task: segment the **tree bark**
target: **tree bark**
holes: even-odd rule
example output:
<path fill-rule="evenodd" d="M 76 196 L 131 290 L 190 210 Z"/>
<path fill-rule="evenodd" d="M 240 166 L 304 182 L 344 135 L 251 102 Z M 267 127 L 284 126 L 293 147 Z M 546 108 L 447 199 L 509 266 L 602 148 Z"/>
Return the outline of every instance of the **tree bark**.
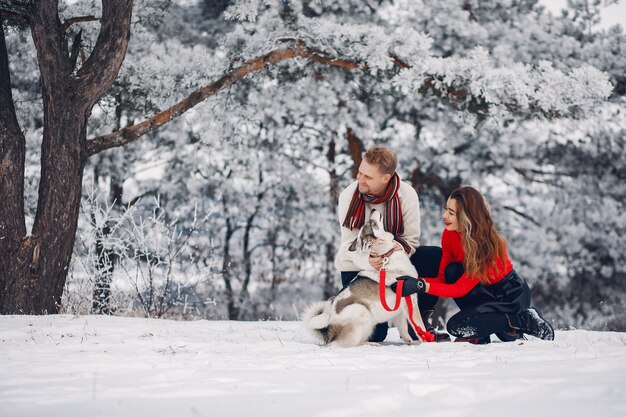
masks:
<path fill-rule="evenodd" d="M 23 283 L 19 284 L 15 282 L 15 277 L 28 274 L 23 269 L 27 258 L 32 255 L 30 242 L 25 240 L 26 232 L 23 195 L 24 191 L 25 139 L 18 122 L 14 108 L 11 88 L 8 55 L 4 33 L 2 17 L 0 15 L 0 193 L 2 200 L 0 207 L 0 314 L 4 309 L 5 301 L 8 294 L 13 294 Z M 12 269 L 12 273 L 6 273 Z"/>
<path fill-rule="evenodd" d="M 354 132 L 351 128 L 347 128 L 346 137 L 348 144 L 348 151 L 350 155 L 353 162 L 352 171 L 353 178 L 357 179 L 356 178 L 362 161 L 362 156 L 365 151 L 363 143 L 354 133 Z"/>
<path fill-rule="evenodd" d="M 336 143 L 333 135 L 331 135 L 327 154 L 327 158 L 329 169 L 329 178 L 330 182 L 329 193 L 329 204 L 331 212 L 336 212 L 338 204 L 339 191 L 338 187 L 339 181 L 338 175 L 336 169 Z M 325 244 L 325 255 L 326 259 L 324 285 L 323 288 L 323 298 L 325 299 L 329 298 L 336 293 L 334 284 L 337 273 L 334 263 L 335 249 L 332 239 Z"/>
<path fill-rule="evenodd" d="M 123 61 L 128 43 L 132 5 L 132 0 L 103 0 L 103 10 L 100 33 L 92 54 L 82 68 L 74 75 L 67 41 L 58 14 L 58 6 L 56 1 L 33 2 L 29 19 L 32 36 L 36 49 L 41 76 L 44 117 L 39 195 L 32 236 L 26 236 L 23 208 L 24 139 L 19 137 L 11 120 L 12 107 L 0 114 L 2 122 L 12 134 L 2 136 L 3 160 L 9 157 L 12 162 L 1 175 L 3 198 L 5 189 L 11 197 L 0 213 L 0 224 L 6 231 L 8 238 L 8 259 L 0 262 L 0 275 L 3 282 L 3 292 L 1 296 L 0 313 L 46 314 L 58 312 L 71 258 L 79 213 L 83 172 L 87 156 L 86 147 L 86 125 L 93 106 L 110 86 Z M 3 86 L 2 100 L 11 100 Z"/>

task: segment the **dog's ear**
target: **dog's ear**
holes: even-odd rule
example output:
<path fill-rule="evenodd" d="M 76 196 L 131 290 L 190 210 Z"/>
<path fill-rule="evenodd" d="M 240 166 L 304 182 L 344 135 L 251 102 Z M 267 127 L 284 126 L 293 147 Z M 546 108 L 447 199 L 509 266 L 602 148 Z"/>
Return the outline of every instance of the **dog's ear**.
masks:
<path fill-rule="evenodd" d="M 358 238 L 356 238 L 351 244 L 348 249 L 348 251 L 352 252 L 356 251 L 356 249 Z"/>

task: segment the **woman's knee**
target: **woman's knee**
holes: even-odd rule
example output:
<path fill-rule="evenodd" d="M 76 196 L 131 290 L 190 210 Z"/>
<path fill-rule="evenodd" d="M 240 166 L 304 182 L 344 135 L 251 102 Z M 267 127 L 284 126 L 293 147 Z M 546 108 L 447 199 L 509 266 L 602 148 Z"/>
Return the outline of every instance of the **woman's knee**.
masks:
<path fill-rule="evenodd" d="M 447 265 L 444 272 L 444 276 L 446 284 L 454 284 L 462 276 L 465 271 L 462 263 L 454 262 Z"/>

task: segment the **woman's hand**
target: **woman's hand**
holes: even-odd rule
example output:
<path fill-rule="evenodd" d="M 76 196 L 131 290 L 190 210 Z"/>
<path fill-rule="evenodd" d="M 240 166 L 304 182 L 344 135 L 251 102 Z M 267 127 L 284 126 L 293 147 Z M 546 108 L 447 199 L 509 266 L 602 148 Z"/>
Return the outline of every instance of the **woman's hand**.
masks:
<path fill-rule="evenodd" d="M 402 296 L 406 296 L 414 294 L 422 294 L 427 292 L 428 283 L 424 280 L 420 278 L 416 278 L 408 276 L 401 276 L 396 279 L 397 283 L 392 284 L 391 288 L 395 293 L 398 283 L 403 280 L 402 292 Z"/>

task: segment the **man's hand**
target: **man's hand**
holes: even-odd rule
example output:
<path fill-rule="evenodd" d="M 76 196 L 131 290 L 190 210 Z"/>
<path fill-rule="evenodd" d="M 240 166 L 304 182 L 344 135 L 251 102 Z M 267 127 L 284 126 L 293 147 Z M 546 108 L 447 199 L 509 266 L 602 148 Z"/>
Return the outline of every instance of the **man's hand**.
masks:
<path fill-rule="evenodd" d="M 377 253 L 373 252 L 371 252 L 369 256 L 369 262 L 376 270 L 380 270 L 382 268 L 383 264 L 383 257 L 379 256 L 378 255 Z"/>
<path fill-rule="evenodd" d="M 426 292 L 426 282 L 420 278 L 416 278 L 408 276 L 401 276 L 396 279 L 397 282 L 392 284 L 389 288 L 396 292 L 398 282 L 403 281 L 402 292 L 402 296 L 407 296 L 411 295 L 415 293 L 422 294 Z"/>

